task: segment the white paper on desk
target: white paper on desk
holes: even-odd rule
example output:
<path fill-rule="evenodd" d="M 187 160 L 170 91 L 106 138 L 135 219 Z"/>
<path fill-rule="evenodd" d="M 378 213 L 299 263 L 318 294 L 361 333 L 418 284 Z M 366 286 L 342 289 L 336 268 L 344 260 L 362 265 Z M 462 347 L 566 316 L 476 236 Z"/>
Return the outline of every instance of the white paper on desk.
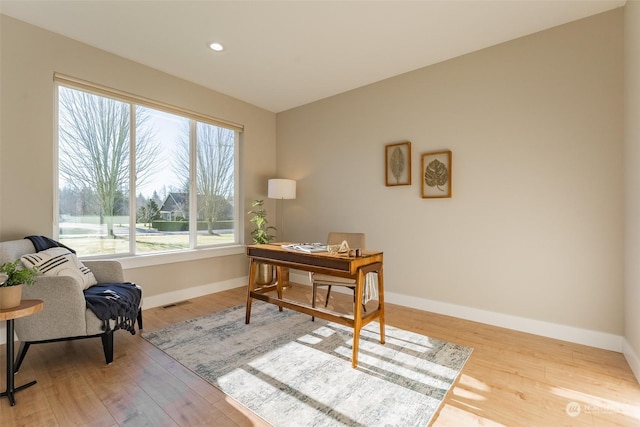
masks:
<path fill-rule="evenodd" d="M 326 252 L 328 246 L 317 243 L 318 244 L 292 244 L 282 245 L 282 248 L 290 250 L 293 250 L 308 253 Z"/>

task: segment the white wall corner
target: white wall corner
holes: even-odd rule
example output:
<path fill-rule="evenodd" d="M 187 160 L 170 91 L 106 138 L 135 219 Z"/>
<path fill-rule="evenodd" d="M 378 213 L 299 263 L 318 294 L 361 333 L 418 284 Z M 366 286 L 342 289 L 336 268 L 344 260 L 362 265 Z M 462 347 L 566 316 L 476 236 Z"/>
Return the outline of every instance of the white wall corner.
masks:
<path fill-rule="evenodd" d="M 635 376 L 639 384 L 640 382 L 640 357 L 635 351 L 631 345 L 625 337 L 623 340 L 623 348 L 622 352 L 626 359 L 631 369 Z"/>

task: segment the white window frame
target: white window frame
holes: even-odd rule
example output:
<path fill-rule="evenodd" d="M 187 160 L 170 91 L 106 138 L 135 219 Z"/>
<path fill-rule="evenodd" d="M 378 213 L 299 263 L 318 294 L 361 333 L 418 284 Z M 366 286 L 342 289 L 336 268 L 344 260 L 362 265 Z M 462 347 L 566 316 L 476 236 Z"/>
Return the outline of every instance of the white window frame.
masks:
<path fill-rule="evenodd" d="M 195 178 L 196 152 L 194 148 L 196 141 L 195 129 L 197 121 L 234 130 L 235 143 L 234 166 L 234 192 L 235 196 L 234 211 L 234 233 L 237 242 L 226 245 L 197 247 L 197 241 L 197 209 L 190 209 L 190 224 L 196 224 L 194 227 L 190 227 L 189 240 L 190 248 L 177 251 L 135 254 L 135 221 L 136 203 L 135 180 L 129 179 L 129 225 L 134 235 L 129 238 L 129 253 L 85 256 L 81 259 L 98 259 L 111 258 L 120 261 L 124 269 L 150 266 L 178 262 L 182 262 L 215 257 L 241 254 L 245 252 L 244 237 L 244 219 L 242 206 L 241 175 L 241 143 L 244 129 L 243 125 L 193 112 L 188 110 L 91 83 L 57 73 L 54 73 L 54 94 L 55 98 L 54 123 L 53 212 L 53 238 L 59 238 L 59 143 L 58 139 L 59 87 L 63 86 L 128 103 L 131 109 L 130 118 L 133 122 L 130 128 L 130 176 L 135 176 L 135 136 L 136 128 L 135 123 L 136 105 L 144 106 L 190 119 L 190 144 L 191 148 L 190 169 L 190 206 L 197 206 L 197 183 Z"/>

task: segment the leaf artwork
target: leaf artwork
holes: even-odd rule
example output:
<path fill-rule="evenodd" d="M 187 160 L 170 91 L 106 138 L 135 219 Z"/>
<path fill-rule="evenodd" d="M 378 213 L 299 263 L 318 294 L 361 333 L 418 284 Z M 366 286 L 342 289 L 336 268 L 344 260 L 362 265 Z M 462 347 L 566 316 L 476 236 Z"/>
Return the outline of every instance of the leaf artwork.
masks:
<path fill-rule="evenodd" d="M 391 172 L 396 179 L 396 183 L 399 183 L 400 178 L 405 169 L 405 159 L 404 155 L 399 147 L 396 147 L 393 151 L 391 156 L 390 163 Z"/>
<path fill-rule="evenodd" d="M 448 170 L 444 163 L 441 162 L 437 159 L 435 159 L 429 163 L 425 171 L 424 179 L 426 184 L 430 187 L 435 187 L 442 191 L 446 191 L 440 187 L 446 184 L 448 180 Z"/>

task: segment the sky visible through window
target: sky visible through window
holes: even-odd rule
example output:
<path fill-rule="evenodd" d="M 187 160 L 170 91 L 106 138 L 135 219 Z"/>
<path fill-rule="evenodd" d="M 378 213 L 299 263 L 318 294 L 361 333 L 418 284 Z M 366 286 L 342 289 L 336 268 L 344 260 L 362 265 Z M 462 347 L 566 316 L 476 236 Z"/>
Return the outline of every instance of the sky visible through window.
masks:
<path fill-rule="evenodd" d="M 138 107 L 145 109 L 148 114 L 148 120 L 146 124 L 152 130 L 154 135 L 153 140 L 157 147 L 159 155 L 158 160 L 158 164 L 153 173 L 143 182 L 138 184 L 136 188 L 137 194 L 142 194 L 147 198 L 151 198 L 154 192 L 157 192 L 161 199 L 165 198 L 169 191 L 183 191 L 185 183 L 178 175 L 175 169 L 175 159 L 177 158 L 181 142 L 188 144 L 188 138 L 185 133 L 188 129 L 188 119 L 182 117 L 156 110 L 143 107 Z"/>

